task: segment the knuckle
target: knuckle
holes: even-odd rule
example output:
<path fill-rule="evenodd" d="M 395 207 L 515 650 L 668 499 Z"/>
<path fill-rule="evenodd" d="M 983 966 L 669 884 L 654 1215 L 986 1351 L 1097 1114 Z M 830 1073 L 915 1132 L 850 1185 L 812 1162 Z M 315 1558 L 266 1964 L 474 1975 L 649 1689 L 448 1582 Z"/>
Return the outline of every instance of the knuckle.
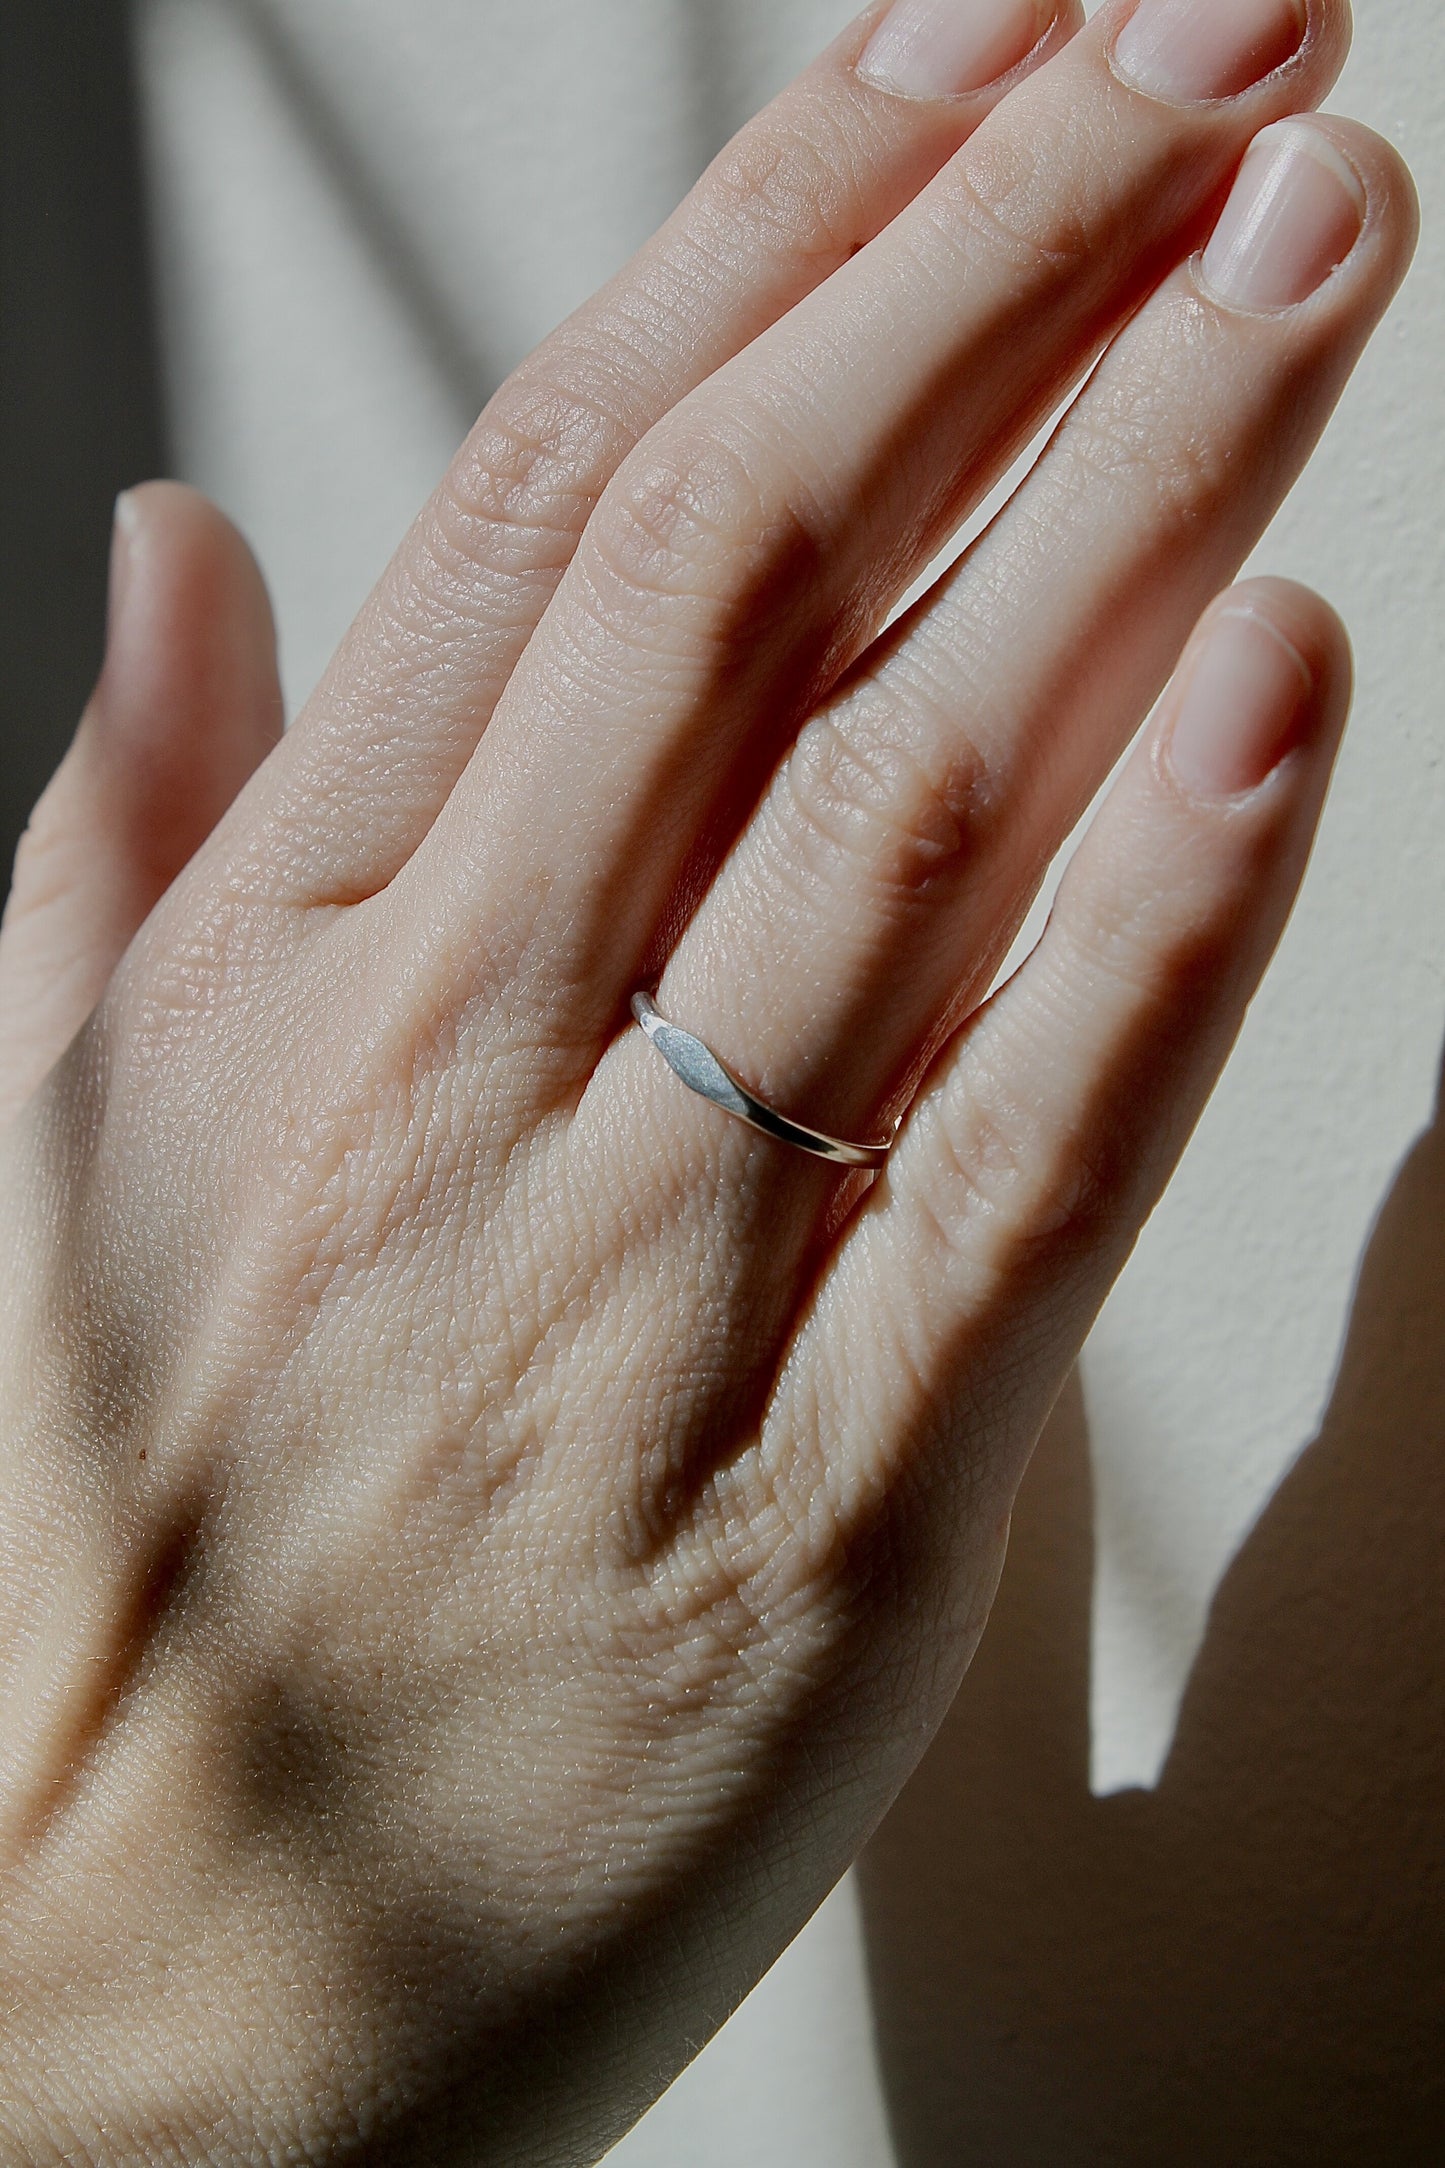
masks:
<path fill-rule="evenodd" d="M 982 1075 L 965 1099 L 947 1091 L 934 1097 L 922 1111 L 925 1176 L 916 1186 L 916 1202 L 947 1256 L 959 1259 L 976 1255 L 985 1232 L 1013 1214 L 1028 1155 L 1023 1142 L 1028 1126 L 1022 1109 L 1001 1092 L 997 1079 Z"/>
<path fill-rule="evenodd" d="M 511 539 L 514 546 L 554 537 L 574 540 L 595 503 L 598 476 L 618 450 L 619 425 L 601 401 L 592 400 L 577 386 L 560 386 L 544 376 L 525 376 L 504 387 L 481 418 L 433 500 L 432 522 L 442 554 L 468 568 L 495 563 Z"/>
<path fill-rule="evenodd" d="M 862 194 L 856 149 L 844 128 L 814 100 L 803 121 L 766 119 L 743 131 L 719 160 L 711 177 L 709 206 L 734 253 L 739 235 L 753 243 L 760 240 L 792 261 L 827 270 L 846 260 L 860 242 L 860 203 Z"/>
<path fill-rule="evenodd" d="M 989 254 L 1018 275 L 1043 273 L 1063 281 L 1088 274 L 1090 285 L 1098 283 L 1101 249 L 1105 242 L 1092 206 L 1115 196 L 1117 187 L 1090 171 L 1095 157 L 1077 129 L 1062 130 L 1056 118 L 1044 113 L 1033 130 L 982 134 L 973 140 L 948 169 L 937 198 L 938 214 L 952 234 L 983 244 Z"/>
<path fill-rule="evenodd" d="M 1094 1106 L 1037 1105 L 1010 1088 L 988 1065 L 970 1068 L 967 1093 L 945 1092 L 931 1108 L 927 1178 L 918 1191 L 918 1204 L 949 1256 L 1001 1274 L 1017 1269 L 1020 1258 L 1045 1249 L 1052 1256 L 1096 1247 L 1127 1212 L 1126 1171 L 1133 1147 L 1129 1136 L 1111 1130 Z"/>
<path fill-rule="evenodd" d="M 1187 415 L 1165 400 L 1157 389 L 1143 390 L 1137 381 L 1084 402 L 1069 424 L 1069 466 L 1074 489 L 1088 492 L 1092 504 L 1101 490 L 1127 502 L 1134 523 L 1146 517 L 1152 529 L 1165 535 L 1191 527 L 1238 482 L 1230 443 L 1209 412 L 1197 409 Z"/>
<path fill-rule="evenodd" d="M 959 731 L 931 728 L 927 734 L 866 724 L 845 706 L 816 715 L 803 728 L 782 772 L 780 813 L 786 861 L 807 860 L 856 886 L 861 878 L 875 896 L 903 901 L 934 889 L 969 857 L 984 794 L 984 766 L 976 750 Z"/>
<path fill-rule="evenodd" d="M 690 432 L 669 446 L 647 445 L 622 467 L 604 496 L 587 534 L 588 552 L 594 564 L 629 592 L 658 597 L 712 596 L 745 581 L 777 525 L 745 460 L 719 437 Z"/>
<path fill-rule="evenodd" d="M 1111 1017 L 1116 1033 L 1161 1028 L 1169 1017 L 1194 1014 L 1209 998 L 1227 964 L 1238 928 L 1232 913 L 1221 918 L 1200 894 L 1188 853 L 1180 851 L 1175 884 L 1169 893 L 1122 893 L 1115 886 L 1079 887 L 1070 917 L 1058 925 L 1059 954 L 1055 974 L 1097 987 L 1096 1010 Z"/>
<path fill-rule="evenodd" d="M 1050 1139 L 1047 1182 L 1037 1193 L 1024 1232 L 1030 1245 L 1046 1243 L 1052 1251 L 1097 1250 L 1128 1217 L 1129 1171 L 1138 1149 L 1132 1127 L 1107 1120 L 1097 1108 L 1062 1125 Z"/>

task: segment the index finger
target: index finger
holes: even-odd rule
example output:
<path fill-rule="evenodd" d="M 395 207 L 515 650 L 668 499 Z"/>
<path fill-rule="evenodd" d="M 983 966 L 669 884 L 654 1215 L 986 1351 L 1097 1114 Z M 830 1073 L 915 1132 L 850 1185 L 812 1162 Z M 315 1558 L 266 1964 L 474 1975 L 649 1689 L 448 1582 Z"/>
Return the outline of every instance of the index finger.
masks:
<path fill-rule="evenodd" d="M 1083 18 L 1081 0 L 943 0 L 931 10 L 953 32 L 933 40 L 931 76 L 908 71 L 887 50 L 900 10 L 874 4 L 726 147 L 676 213 L 618 276 L 539 348 L 497 393 L 363 611 L 273 767 L 262 809 L 269 833 L 255 854 L 299 882 L 303 900 L 351 900 L 383 888 L 422 838 L 471 754 L 604 489 L 627 454 L 676 403 L 815 289 L 893 219 L 946 163 L 1014 83 L 1066 43 Z"/>

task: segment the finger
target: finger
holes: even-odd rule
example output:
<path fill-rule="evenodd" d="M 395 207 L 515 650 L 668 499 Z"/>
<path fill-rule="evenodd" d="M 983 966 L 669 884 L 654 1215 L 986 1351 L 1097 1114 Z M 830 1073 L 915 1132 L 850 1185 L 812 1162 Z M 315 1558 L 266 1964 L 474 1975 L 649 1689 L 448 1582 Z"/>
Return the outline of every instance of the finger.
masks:
<path fill-rule="evenodd" d="M 333 901 L 375 893 L 408 857 L 452 788 L 617 466 L 649 428 L 680 399 L 803 297 L 891 220 L 960 145 L 1017 75 L 1057 48 L 1081 20 L 1080 0 L 939 0 L 932 80 L 913 79 L 905 96 L 862 77 L 855 66 L 886 11 L 875 5 L 732 142 L 672 219 L 626 270 L 547 341 L 498 393 L 368 604 L 289 738 L 270 819 L 288 830 L 287 871 Z"/>
<path fill-rule="evenodd" d="M 1136 751 L 1071 865 L 1036 953 L 944 1053 L 791 1353 L 771 1422 L 778 1451 L 800 1452 L 846 1515 L 907 1462 L 952 1473 L 1002 1499 L 1012 1487 L 1057 1387 L 1172 1169 L 1222 1067 L 1299 886 L 1348 702 L 1350 664 L 1344 630 L 1319 598 L 1283 582 L 1258 581 L 1230 593 L 1209 614 L 1156 725 Z"/>
<path fill-rule="evenodd" d="M 0 1116 L 13 1111 L 44 1076 L 100 998 L 115 964 L 157 899 L 189 859 L 280 736 L 281 710 L 273 622 L 262 577 L 242 536 L 213 505 L 180 484 L 153 483 L 131 491 L 118 503 L 112 553 L 110 611 L 104 669 L 75 739 L 32 817 L 19 849 L 0 945 Z"/>
<path fill-rule="evenodd" d="M 1191 625 L 1252 548 L 1310 451 L 1365 341 L 1403 276 L 1417 225 L 1412 188 L 1396 154 L 1363 128 L 1294 119 L 1266 132 L 1251 151 L 1203 261 L 1184 267 L 1121 335 L 1030 478 L 972 553 L 803 733 L 673 959 L 662 987 L 662 1010 L 705 1031 L 766 1098 L 837 1134 L 880 1133 L 888 1101 L 987 989 L 1033 897 L 1039 876 L 1081 816 L 1173 668 Z M 652 1119 L 670 1083 L 632 1047 Z"/>
<path fill-rule="evenodd" d="M 1113 6 L 1012 92 L 950 166 L 879 239 L 668 417 L 619 472 L 464 781 L 401 885 L 431 926 L 449 890 L 456 925 L 507 925 L 531 949 L 541 988 L 558 987 L 584 1063 L 617 1013 L 712 831 L 734 825 L 763 760 L 850 656 L 1077 370 L 1191 241 L 1260 124 L 1321 95 L 1339 66 L 1347 28 L 1338 0 L 1312 0 L 1306 25 L 1293 0 L 1231 0 L 1218 14 L 1187 8 L 1188 20 L 1213 25 L 1167 98 L 1126 81 L 1113 52 L 1122 9 Z M 1235 35 L 1223 50 L 1215 33 L 1222 18 Z"/>

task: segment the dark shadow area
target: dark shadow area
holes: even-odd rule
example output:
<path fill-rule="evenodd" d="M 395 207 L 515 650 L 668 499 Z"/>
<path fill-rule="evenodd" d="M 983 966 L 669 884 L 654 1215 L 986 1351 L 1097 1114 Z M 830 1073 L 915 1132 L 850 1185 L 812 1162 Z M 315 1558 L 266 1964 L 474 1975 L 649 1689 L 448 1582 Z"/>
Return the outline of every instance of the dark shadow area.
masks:
<path fill-rule="evenodd" d="M 863 1860 L 862 1888 L 882 2066 L 900 2168 L 1180 2168 L 1181 2163 L 1364 2168 L 1445 2160 L 1445 1120 L 1439 1110 L 1391 1189 L 1363 1261 L 1339 1376 L 1319 1435 L 1291 1472 L 1220 1587 L 1159 1789 L 1097 1800 L 1088 1793 L 1088 1658 L 1092 1544 L 1088 1441 L 1078 1384 L 1072 1385 L 1030 1472 L 995 1618 L 949 1721 Z"/>
<path fill-rule="evenodd" d="M 0 859 L 3 888 L 27 813 L 64 750 L 97 671 L 102 647 L 110 514 L 118 490 L 167 466 L 154 330 L 126 0 L 11 0 L 0 9 Z"/>

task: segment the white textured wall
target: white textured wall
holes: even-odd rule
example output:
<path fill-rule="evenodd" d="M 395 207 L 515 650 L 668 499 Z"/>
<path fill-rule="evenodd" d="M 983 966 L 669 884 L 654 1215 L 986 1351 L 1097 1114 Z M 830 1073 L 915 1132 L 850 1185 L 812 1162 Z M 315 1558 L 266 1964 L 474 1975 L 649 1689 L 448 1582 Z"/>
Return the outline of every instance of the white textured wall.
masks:
<path fill-rule="evenodd" d="M 1032 1487 L 998 1624 L 944 1739 L 855 1882 L 848 1883 L 712 2048 L 615 2156 L 616 2168 L 869 2168 L 1096 2162 L 1445 2159 L 1445 2104 L 1421 2105 L 1429 2025 L 1440 2021 L 1441 1682 L 1445 1316 L 1445 1179 L 1433 1135 L 1395 1175 L 1431 1115 L 1445 1004 L 1441 605 L 1445 568 L 1445 26 L 1435 0 L 1357 0 L 1358 46 L 1336 103 L 1391 133 L 1413 160 L 1426 202 L 1426 243 L 1410 288 L 1258 562 L 1311 579 L 1347 610 L 1359 646 L 1359 707 L 1303 902 L 1220 1095 L 1096 1333 Z M 302 695 L 485 391 L 663 215 L 715 142 L 845 18 L 847 0 L 143 0 L 142 29 L 167 350 L 181 464 L 252 532 L 277 590 L 291 696 Z M 1376 1211 L 1391 1197 L 1357 1293 Z"/>
<path fill-rule="evenodd" d="M 1322 451 L 1260 550 L 1255 565 L 1311 581 L 1346 612 L 1356 645 L 1359 686 L 1355 716 L 1303 901 L 1236 1057 L 1175 1185 L 1095 1334 L 1084 1369 L 1096 1454 L 1100 1551 L 1095 1596 L 1094 1776 L 1100 1789 L 1155 1779 L 1218 1577 L 1293 1459 L 1314 1435 L 1325 1406 L 1364 1237 L 1404 1150 L 1432 1113 L 1445 1005 L 1445 797 L 1442 627 L 1445 595 L 1445 15 L 1428 0 L 1356 0 L 1357 44 L 1333 104 L 1392 136 L 1412 160 L 1426 205 L 1423 251 L 1407 291 L 1350 388 Z"/>

